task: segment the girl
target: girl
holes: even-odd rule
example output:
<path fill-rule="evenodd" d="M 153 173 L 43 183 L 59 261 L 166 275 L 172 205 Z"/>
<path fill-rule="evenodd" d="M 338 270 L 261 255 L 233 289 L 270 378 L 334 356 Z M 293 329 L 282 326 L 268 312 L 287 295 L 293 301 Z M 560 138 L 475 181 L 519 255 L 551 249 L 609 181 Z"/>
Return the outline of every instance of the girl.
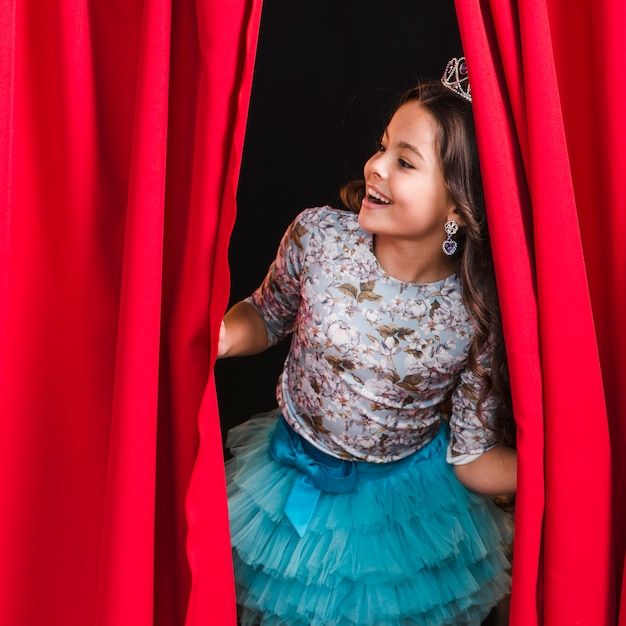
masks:
<path fill-rule="evenodd" d="M 405 94 L 387 125 L 376 153 L 365 163 L 364 180 L 341 191 L 347 211 L 326 207 L 304 210 L 288 228 L 264 282 L 251 297 L 231 308 L 222 324 L 218 357 L 257 353 L 292 333 L 291 347 L 277 386 L 278 409 L 238 426 L 230 432 L 229 445 L 234 456 L 227 466 L 233 551 L 241 623 L 279 626 L 478 625 L 508 592 L 510 525 L 506 514 L 482 494 L 512 494 L 516 486 L 516 455 L 510 443 L 506 366 L 475 143 L 465 60 L 452 60 L 441 81 L 424 83 Z"/>

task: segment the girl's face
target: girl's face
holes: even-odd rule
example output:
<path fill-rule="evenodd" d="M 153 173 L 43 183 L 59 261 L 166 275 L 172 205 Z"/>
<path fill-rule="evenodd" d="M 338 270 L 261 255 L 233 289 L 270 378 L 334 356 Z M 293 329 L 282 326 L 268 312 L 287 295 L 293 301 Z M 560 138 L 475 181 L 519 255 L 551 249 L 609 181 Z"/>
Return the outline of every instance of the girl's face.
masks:
<path fill-rule="evenodd" d="M 450 219 L 455 219 L 462 225 L 444 181 L 436 142 L 438 126 L 431 114 L 419 102 L 408 102 L 401 106 L 393 116 L 383 136 L 378 150 L 366 163 L 364 169 L 366 192 L 359 215 L 359 222 L 362 228 L 377 235 L 420 244 L 422 251 L 440 255 L 442 242 L 445 238 L 444 225 Z"/>

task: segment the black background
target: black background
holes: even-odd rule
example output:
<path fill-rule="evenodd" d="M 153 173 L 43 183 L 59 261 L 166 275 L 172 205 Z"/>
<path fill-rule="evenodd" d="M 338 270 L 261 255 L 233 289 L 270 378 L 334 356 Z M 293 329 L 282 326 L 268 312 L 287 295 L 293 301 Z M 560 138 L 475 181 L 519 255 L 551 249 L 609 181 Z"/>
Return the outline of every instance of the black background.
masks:
<path fill-rule="evenodd" d="M 381 133 L 386 113 L 397 97 L 422 77 L 439 78 L 450 58 L 463 55 L 453 0 L 299 0 L 265 0 L 263 9 L 242 166 L 238 190 L 238 214 L 230 245 L 231 304 L 250 294 L 263 279 L 281 237 L 291 220 L 306 207 L 334 204 L 339 188 L 348 180 L 361 177 L 364 162 L 369 158 Z M 288 347 L 288 340 L 258 356 L 220 360 L 216 365 L 216 378 L 223 431 L 259 412 L 275 408 L 275 385 Z"/>

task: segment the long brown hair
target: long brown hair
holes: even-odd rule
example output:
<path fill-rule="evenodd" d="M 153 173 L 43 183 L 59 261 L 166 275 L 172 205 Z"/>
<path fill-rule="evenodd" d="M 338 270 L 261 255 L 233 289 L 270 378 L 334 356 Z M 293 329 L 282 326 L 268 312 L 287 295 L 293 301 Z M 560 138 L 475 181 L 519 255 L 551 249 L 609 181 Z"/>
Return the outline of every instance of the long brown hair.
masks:
<path fill-rule="evenodd" d="M 464 304 L 474 322 L 475 333 L 469 347 L 468 368 L 485 382 L 484 389 L 477 401 L 479 417 L 485 399 L 490 390 L 499 398 L 495 426 L 500 442 L 509 445 L 514 445 L 514 433 L 508 372 L 497 291 L 489 237 L 471 105 L 437 81 L 422 82 L 405 93 L 398 102 L 389 118 L 403 105 L 410 102 L 420 103 L 437 121 L 439 131 L 437 140 L 442 171 L 446 186 L 464 223 L 455 237 L 459 245 L 455 254 Z M 365 191 L 364 181 L 353 181 L 341 188 L 340 197 L 345 207 L 355 212 L 359 211 Z M 480 365 L 478 358 L 490 341 L 493 345 L 493 356 L 490 371 Z"/>

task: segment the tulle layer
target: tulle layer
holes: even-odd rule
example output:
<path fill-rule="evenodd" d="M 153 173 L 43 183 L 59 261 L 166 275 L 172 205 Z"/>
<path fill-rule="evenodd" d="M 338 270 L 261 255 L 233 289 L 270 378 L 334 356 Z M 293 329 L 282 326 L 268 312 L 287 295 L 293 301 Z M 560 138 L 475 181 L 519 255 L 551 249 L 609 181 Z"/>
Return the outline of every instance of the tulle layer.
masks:
<path fill-rule="evenodd" d="M 228 444 L 234 457 L 227 464 L 229 503 L 237 593 L 243 626 L 410 626 L 479 625 L 496 603 L 508 594 L 510 582 L 507 554 L 511 538 L 511 519 L 487 499 L 468 492 L 456 479 L 452 469 L 445 461 L 446 432 L 441 434 L 424 449 L 407 459 L 383 468 L 361 463 L 358 487 L 347 495 L 322 493 L 307 531 L 301 539 L 282 511 L 299 471 L 270 460 L 267 451 L 269 437 L 276 423 L 277 413 L 272 412 L 244 423 L 230 432 Z"/>

